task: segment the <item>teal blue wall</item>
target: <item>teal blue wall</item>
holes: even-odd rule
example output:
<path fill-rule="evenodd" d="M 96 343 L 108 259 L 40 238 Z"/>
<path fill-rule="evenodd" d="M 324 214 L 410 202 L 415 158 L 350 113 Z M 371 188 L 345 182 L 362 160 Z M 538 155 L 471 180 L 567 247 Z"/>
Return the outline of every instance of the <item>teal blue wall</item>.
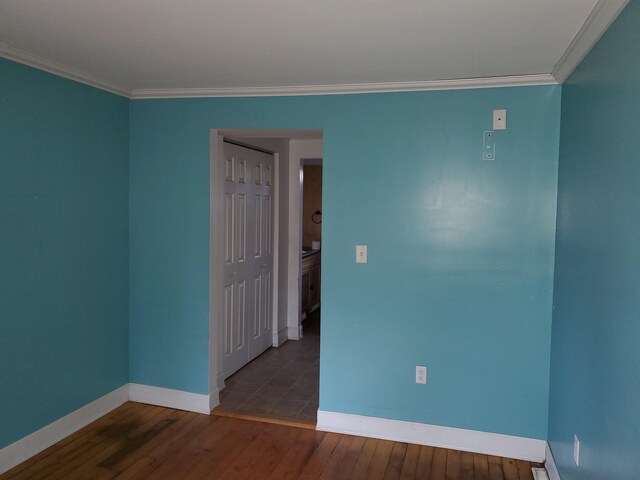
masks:
<path fill-rule="evenodd" d="M 537 87 L 387 94 L 223 99 L 140 100 L 131 102 L 130 191 L 130 325 L 131 382 L 208 394 L 209 128 L 324 129 L 323 268 L 320 409 L 541 438 L 546 438 L 560 107 L 560 87 Z M 482 132 L 490 128 L 493 108 L 508 108 L 509 129 L 496 134 L 497 161 L 482 161 Z M 354 264 L 355 243 L 369 244 L 369 264 Z M 429 365 L 429 385 L 414 384 L 414 366 Z"/>
<path fill-rule="evenodd" d="M 558 213 L 549 428 L 550 444 L 563 480 L 601 479 L 620 480 L 640 477 L 640 283 L 640 216 L 638 212 L 640 179 L 640 2 L 632 1 L 563 87 Z M 581 465 L 575 468 L 572 458 L 574 433 L 581 441 Z"/>
<path fill-rule="evenodd" d="M 0 448 L 128 382 L 128 107 L 129 100 L 5 60 L 0 59 Z"/>

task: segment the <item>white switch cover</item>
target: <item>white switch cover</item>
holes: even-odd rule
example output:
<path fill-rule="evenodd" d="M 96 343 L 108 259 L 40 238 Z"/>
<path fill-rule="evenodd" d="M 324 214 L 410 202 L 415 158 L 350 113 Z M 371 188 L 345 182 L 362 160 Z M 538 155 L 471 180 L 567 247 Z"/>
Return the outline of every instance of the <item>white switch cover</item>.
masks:
<path fill-rule="evenodd" d="M 418 384 L 426 384 L 427 382 L 427 367 L 425 366 L 416 366 L 416 378 L 415 382 Z"/>
<path fill-rule="evenodd" d="M 356 263 L 362 263 L 366 264 L 367 262 L 367 245 L 356 245 Z"/>
<path fill-rule="evenodd" d="M 573 456 L 576 466 L 579 466 L 580 448 L 580 442 L 577 436 L 575 434 L 574 437 L 574 445 Z"/>
<path fill-rule="evenodd" d="M 507 109 L 500 109 L 498 110 L 493 110 L 493 130 L 506 130 L 506 121 Z"/>

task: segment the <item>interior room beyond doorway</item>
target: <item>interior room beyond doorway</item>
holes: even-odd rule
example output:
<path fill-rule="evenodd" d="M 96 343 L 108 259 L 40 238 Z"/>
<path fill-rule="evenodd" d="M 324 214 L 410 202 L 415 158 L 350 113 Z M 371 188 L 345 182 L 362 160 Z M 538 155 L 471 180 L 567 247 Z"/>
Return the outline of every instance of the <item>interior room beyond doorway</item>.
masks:
<path fill-rule="evenodd" d="M 321 131 L 284 131 L 212 130 L 212 303 L 212 350 L 212 380 L 218 383 L 220 404 L 213 412 L 222 415 L 268 418 L 296 423 L 315 424 L 319 402 L 320 324 L 320 243 L 322 216 L 321 170 L 322 144 Z M 314 169 L 311 206 L 304 198 L 304 170 L 310 166 Z M 257 330 L 268 343 L 261 349 L 245 351 Z M 306 224 L 315 229 L 310 236 Z"/>
<path fill-rule="evenodd" d="M 315 424 L 317 415 L 319 391 L 320 323 L 320 309 L 311 313 L 304 323 L 305 329 L 304 337 L 297 341 L 289 341 L 278 348 L 271 348 L 224 381 L 227 387 L 220 393 L 220 409 L 225 412 L 253 416 L 262 416 L 278 420 Z"/>

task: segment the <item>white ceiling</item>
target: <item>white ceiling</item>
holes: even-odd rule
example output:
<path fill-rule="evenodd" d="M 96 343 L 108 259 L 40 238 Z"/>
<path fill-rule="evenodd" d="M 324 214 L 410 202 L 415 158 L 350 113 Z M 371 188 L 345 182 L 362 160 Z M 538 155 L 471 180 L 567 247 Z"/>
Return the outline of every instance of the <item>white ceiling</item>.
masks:
<path fill-rule="evenodd" d="M 617 0 L 200 0 L 0 0 L 0 55 L 133 96 L 151 91 L 186 93 L 191 89 L 207 89 L 214 93 L 269 91 L 287 93 L 282 87 L 316 87 L 317 93 L 344 85 L 379 88 L 404 82 L 417 87 L 423 82 L 450 80 L 524 76 L 521 83 L 550 83 L 555 69 L 580 31 L 594 23 L 596 40 L 626 2 Z"/>

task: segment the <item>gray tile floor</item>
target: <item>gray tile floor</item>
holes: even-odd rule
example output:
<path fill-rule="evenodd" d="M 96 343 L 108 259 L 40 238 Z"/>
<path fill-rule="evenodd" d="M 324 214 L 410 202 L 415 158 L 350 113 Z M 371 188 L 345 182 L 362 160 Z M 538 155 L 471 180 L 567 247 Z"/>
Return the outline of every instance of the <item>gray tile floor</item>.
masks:
<path fill-rule="evenodd" d="M 220 408 L 225 411 L 265 417 L 308 422 L 316 422 L 318 405 L 320 334 L 320 311 L 316 310 L 304 323 L 304 336 L 302 340 L 296 341 L 291 340 L 276 348 L 272 347 L 230 377 L 225 380 L 226 387 L 220 392 Z"/>

